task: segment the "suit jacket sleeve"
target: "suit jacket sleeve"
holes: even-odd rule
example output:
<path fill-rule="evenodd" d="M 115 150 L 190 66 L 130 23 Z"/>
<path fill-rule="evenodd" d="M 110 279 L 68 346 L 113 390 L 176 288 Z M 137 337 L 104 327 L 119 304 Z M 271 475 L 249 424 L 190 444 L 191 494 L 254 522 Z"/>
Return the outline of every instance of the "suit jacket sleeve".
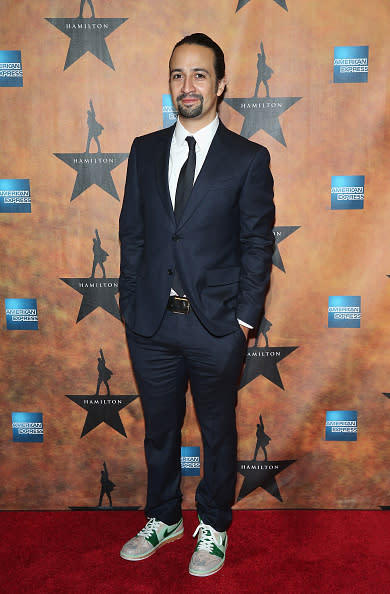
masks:
<path fill-rule="evenodd" d="M 119 287 L 120 295 L 119 303 L 122 316 L 128 322 L 133 314 L 133 309 L 136 284 L 136 278 L 139 265 L 143 253 L 144 239 L 144 224 L 143 209 L 137 171 L 137 159 L 136 155 L 137 139 L 135 139 L 132 146 L 129 158 L 123 203 L 119 221 L 119 236 L 121 244 L 121 250 Z"/>
<path fill-rule="evenodd" d="M 267 289 L 269 284 L 274 246 L 274 240 L 273 229 L 275 212 L 273 200 L 273 179 L 270 169 L 270 158 L 268 150 L 264 147 L 260 147 L 253 158 L 248 169 L 241 192 L 240 201 L 240 242 L 241 250 L 240 281 L 236 316 L 256 328 L 263 309 Z"/>

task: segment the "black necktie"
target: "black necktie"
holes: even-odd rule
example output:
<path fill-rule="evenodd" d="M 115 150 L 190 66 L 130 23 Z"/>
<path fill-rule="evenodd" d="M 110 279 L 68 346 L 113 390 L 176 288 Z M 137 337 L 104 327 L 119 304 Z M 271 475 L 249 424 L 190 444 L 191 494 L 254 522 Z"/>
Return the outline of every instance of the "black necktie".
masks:
<path fill-rule="evenodd" d="M 187 136 L 185 140 L 187 141 L 189 148 L 188 158 L 183 165 L 179 175 L 175 198 L 175 214 L 176 222 L 179 222 L 184 210 L 187 201 L 191 193 L 194 181 L 195 168 L 196 164 L 196 159 L 195 148 L 196 142 L 194 136 Z"/>
<path fill-rule="evenodd" d="M 195 171 L 196 161 L 195 146 L 196 142 L 194 137 L 189 136 L 185 139 L 189 146 L 189 150 L 188 157 L 182 167 L 179 175 L 175 198 L 175 207 L 174 209 L 176 221 L 178 223 L 183 213 L 187 200 L 191 193 L 193 185 Z M 179 296 L 183 296 L 184 292 L 182 284 L 177 271 L 175 271 L 172 287 Z"/>

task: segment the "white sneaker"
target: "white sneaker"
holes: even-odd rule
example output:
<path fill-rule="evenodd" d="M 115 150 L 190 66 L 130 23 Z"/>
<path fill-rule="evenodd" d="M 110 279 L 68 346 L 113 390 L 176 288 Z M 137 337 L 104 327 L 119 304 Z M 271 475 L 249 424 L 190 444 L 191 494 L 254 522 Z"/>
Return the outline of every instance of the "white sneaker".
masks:
<path fill-rule="evenodd" d="M 177 524 L 172 525 L 168 525 L 154 518 L 150 518 L 144 528 L 134 537 L 125 543 L 119 555 L 124 559 L 132 561 L 138 561 L 149 557 L 162 545 L 173 541 L 182 537 L 184 530 L 182 518 Z"/>
<path fill-rule="evenodd" d="M 198 539 L 196 547 L 191 559 L 189 567 L 189 574 L 196 576 L 203 577 L 211 575 L 215 573 L 221 569 L 224 563 L 228 537 L 226 531 L 219 532 L 209 525 L 204 524 L 200 518 L 200 523 L 193 535 L 195 537 L 198 533 Z"/>

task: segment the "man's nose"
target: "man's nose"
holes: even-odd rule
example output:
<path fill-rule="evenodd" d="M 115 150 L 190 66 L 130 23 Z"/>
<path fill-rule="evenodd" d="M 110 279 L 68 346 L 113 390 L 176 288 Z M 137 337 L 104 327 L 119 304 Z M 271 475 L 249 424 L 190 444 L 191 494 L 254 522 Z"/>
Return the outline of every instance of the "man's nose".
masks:
<path fill-rule="evenodd" d="M 185 76 L 184 78 L 183 76 L 182 92 L 187 94 L 194 90 L 194 87 L 192 77 L 188 76 Z"/>

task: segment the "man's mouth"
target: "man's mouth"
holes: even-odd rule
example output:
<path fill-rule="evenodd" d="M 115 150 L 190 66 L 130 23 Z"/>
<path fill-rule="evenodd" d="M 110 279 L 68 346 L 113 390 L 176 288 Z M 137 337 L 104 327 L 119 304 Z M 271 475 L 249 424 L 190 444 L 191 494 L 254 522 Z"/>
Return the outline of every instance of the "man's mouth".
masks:
<path fill-rule="evenodd" d="M 180 102 L 184 105 L 186 106 L 190 106 L 200 100 L 200 97 L 195 95 L 196 96 L 190 96 L 192 95 L 184 96 L 182 95 L 178 97 L 178 102 Z"/>

